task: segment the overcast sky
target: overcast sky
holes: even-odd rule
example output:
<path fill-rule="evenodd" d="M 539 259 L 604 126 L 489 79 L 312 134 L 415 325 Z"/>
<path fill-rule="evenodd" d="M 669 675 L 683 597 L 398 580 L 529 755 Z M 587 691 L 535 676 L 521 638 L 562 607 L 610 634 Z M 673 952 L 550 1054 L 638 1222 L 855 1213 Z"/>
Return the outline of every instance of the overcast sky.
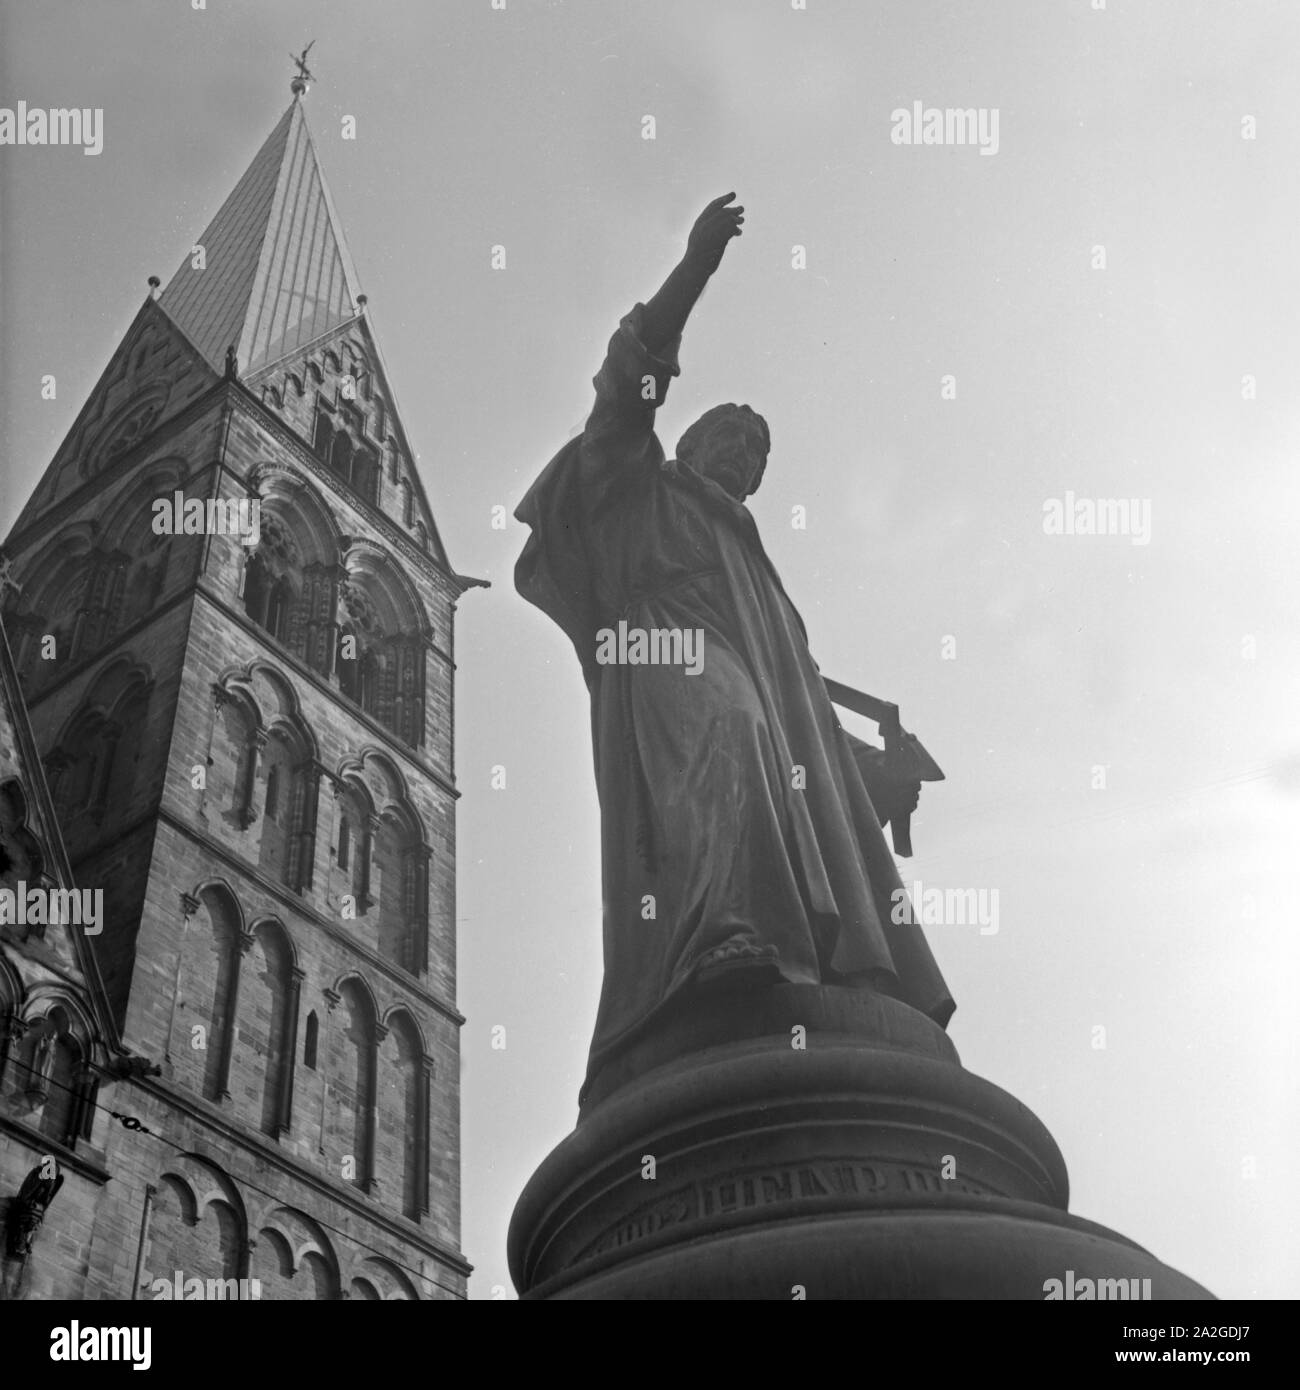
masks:
<path fill-rule="evenodd" d="M 445 542 L 457 569 L 493 582 L 463 599 L 457 630 L 465 1253 L 476 1266 L 471 1297 L 508 1285 L 504 1232 L 522 1183 L 574 1121 L 601 973 L 598 828 L 585 690 L 570 645 L 510 584 L 524 528 L 491 529 L 589 410 L 590 380 L 617 319 L 663 279 L 704 201 L 735 188 L 748 220 L 691 322 L 661 429 L 666 444 L 716 400 L 750 401 L 771 423 L 772 459 L 753 511 L 826 673 L 896 701 L 949 776 L 924 792 L 904 881 L 999 890 L 999 929 L 932 927 L 930 940 L 959 1005 L 949 1030 L 967 1066 L 1016 1094 L 1048 1124 L 1070 1166 L 1073 1211 L 1114 1228 L 1223 1297 L 1296 1297 L 1300 1191 L 1295 1184 L 1300 757 L 1296 549 L 1300 430 L 1295 85 L 1300 6 L 1256 0 L 1010 0 L 996 4 L 759 0 L 484 0 L 275 0 L 117 0 L 112 4 L 0 3 L 0 104 L 103 107 L 104 150 L 0 148 L 0 535 L 8 530 L 143 299 L 149 274 L 168 279 L 288 104 L 289 53 L 315 38 L 308 115 Z M 917 103 L 998 111 L 998 152 L 892 144 L 891 112 Z M 1148 503 L 1150 538 L 1044 534 L 1044 503 L 1067 496 Z M 44 373 L 57 374 L 57 401 L 39 399 Z"/>

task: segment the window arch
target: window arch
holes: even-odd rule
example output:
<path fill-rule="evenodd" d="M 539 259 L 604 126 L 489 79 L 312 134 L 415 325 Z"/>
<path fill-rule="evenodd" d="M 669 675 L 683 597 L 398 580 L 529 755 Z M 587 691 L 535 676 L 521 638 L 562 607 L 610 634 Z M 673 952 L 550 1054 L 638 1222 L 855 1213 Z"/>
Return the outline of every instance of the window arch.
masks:
<path fill-rule="evenodd" d="M 224 808 L 220 819 L 238 839 L 240 852 L 253 859 L 264 872 L 300 892 L 311 884 L 313 872 L 320 768 L 313 734 L 302 718 L 294 689 L 277 669 L 259 660 L 243 671 L 227 675 L 212 689 L 215 708 L 209 766 L 211 770 L 205 795 Z"/>
<path fill-rule="evenodd" d="M 89 1068 L 91 1048 L 89 1027 L 78 1009 L 62 996 L 33 1003 L 26 1020 L 9 1093 L 26 1107 L 35 1126 L 52 1141 L 70 1148 L 89 1134 L 93 1117 L 94 1077 Z"/>
<path fill-rule="evenodd" d="M 275 1138 L 289 1130 L 292 1069 L 295 1050 L 296 1014 L 292 946 L 283 928 L 274 921 L 265 921 L 254 929 L 239 1010 L 239 1042 L 244 1070 L 251 1075 L 250 1098 L 258 1107 L 258 1112 L 244 1117 Z"/>
<path fill-rule="evenodd" d="M 140 783 L 140 757 L 147 732 L 152 680 L 147 670 L 124 657 L 110 663 L 90 683 L 92 703 L 84 704 L 68 721 L 57 745 L 45 759 L 55 806 L 65 837 L 75 856 L 100 834 L 110 797 L 119 819 L 130 815 L 137 792 L 149 790 Z"/>
<path fill-rule="evenodd" d="M 357 904 L 357 919 L 349 924 L 381 958 L 417 977 L 424 974 L 428 965 L 429 846 L 421 817 L 412 802 L 399 768 L 385 752 L 370 747 L 357 758 L 343 760 L 335 777 L 336 807 L 336 846 L 346 831 L 349 856 L 346 866 L 340 864 L 337 849 L 332 870 L 332 895 L 353 894 Z"/>
<path fill-rule="evenodd" d="M 247 1217 L 240 1194 L 227 1173 L 213 1162 L 193 1154 L 172 1154 L 159 1180 L 150 1223 L 147 1280 L 164 1279 L 170 1284 L 177 1269 L 187 1278 L 234 1280 L 248 1277 Z"/>
<path fill-rule="evenodd" d="M 372 821 L 373 815 L 369 797 L 363 787 L 345 780 L 335 782 L 336 830 L 333 861 L 331 868 L 331 889 L 336 897 L 347 895 L 352 897 L 358 918 L 364 916 L 371 906 L 370 888 L 371 856 L 373 852 Z"/>
<path fill-rule="evenodd" d="M 244 563 L 241 594 L 245 612 L 251 620 L 317 672 L 328 677 L 334 672 L 339 579 L 337 526 L 327 506 L 307 480 L 269 462 L 253 469 L 247 482 L 261 497 L 261 523 L 258 544 Z"/>
<path fill-rule="evenodd" d="M 253 1254 L 253 1268 L 262 1285 L 262 1298 L 280 1301 L 334 1300 L 339 1297 L 338 1260 L 327 1234 L 319 1224 L 303 1212 L 290 1207 L 277 1207 L 267 1214 Z"/>
<path fill-rule="evenodd" d="M 242 917 L 235 897 L 222 885 L 213 884 L 202 888 L 186 913 L 173 1033 L 167 1048 L 176 1079 L 211 1101 L 228 1098 L 229 1069 L 238 996 L 239 968 L 244 943 Z"/>
<path fill-rule="evenodd" d="M 426 668 L 426 623 L 422 603 L 407 581 L 383 553 L 365 544 L 354 547 L 347 560 L 348 576 L 340 587 L 339 630 L 353 639 L 346 648 L 353 653 L 351 660 L 341 656 L 338 673 L 340 690 L 410 746 L 419 747 L 424 743 Z"/>
<path fill-rule="evenodd" d="M 267 733 L 260 747 L 264 813 L 260 827 L 257 849 L 257 864 L 267 875 L 296 887 L 296 842 L 305 825 L 307 810 L 305 805 L 308 753 L 305 742 L 287 722 L 277 722 Z"/>
<path fill-rule="evenodd" d="M 343 1157 L 352 1159 L 350 1181 L 365 1191 L 371 1190 L 373 1171 L 373 1129 L 371 1121 L 375 1089 L 377 1021 L 369 994 L 356 978 L 345 980 L 339 987 L 339 1026 L 335 1031 L 336 1040 L 332 1087 L 337 1097 L 335 1116 L 335 1150 Z"/>
<path fill-rule="evenodd" d="M 379 1122 L 377 1144 L 377 1163 L 381 1171 L 400 1175 L 400 1183 L 394 1195 L 404 1215 L 417 1221 L 428 1209 L 427 1175 L 428 1171 L 428 1080 L 424 1050 L 416 1023 L 405 1010 L 397 1010 L 387 1018 L 387 1035 L 382 1039 L 379 1051 Z"/>

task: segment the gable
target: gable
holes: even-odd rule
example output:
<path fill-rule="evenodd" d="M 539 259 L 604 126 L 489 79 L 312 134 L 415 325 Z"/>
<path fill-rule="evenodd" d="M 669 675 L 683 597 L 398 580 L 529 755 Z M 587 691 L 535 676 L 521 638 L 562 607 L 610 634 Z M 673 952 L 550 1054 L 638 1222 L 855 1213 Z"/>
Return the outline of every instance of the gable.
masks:
<path fill-rule="evenodd" d="M 369 323 L 363 315 L 344 325 L 313 344 L 251 375 L 245 383 L 264 405 L 288 424 L 336 472 L 353 471 L 346 480 L 445 568 L 449 566 L 427 496 L 397 411 L 386 371 Z M 340 459 L 333 450 L 340 435 L 345 439 Z M 370 479 L 370 468 L 378 469 L 378 479 Z"/>
<path fill-rule="evenodd" d="M 15 535 L 104 469 L 146 435 L 210 388 L 219 378 L 154 301 L 143 304 L 15 524 Z"/>

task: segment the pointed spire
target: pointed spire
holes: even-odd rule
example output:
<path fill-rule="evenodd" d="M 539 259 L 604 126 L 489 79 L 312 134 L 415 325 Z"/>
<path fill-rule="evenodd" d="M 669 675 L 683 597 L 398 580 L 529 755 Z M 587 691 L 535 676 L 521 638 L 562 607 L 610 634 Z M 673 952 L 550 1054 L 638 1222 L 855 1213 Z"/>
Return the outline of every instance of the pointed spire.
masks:
<path fill-rule="evenodd" d="M 311 139 L 298 92 L 293 101 L 197 244 L 203 248 L 202 269 L 194 267 L 195 256 L 188 255 L 157 301 L 218 372 L 224 371 L 227 349 L 234 344 L 242 373 L 248 375 L 358 315 L 357 279 Z"/>

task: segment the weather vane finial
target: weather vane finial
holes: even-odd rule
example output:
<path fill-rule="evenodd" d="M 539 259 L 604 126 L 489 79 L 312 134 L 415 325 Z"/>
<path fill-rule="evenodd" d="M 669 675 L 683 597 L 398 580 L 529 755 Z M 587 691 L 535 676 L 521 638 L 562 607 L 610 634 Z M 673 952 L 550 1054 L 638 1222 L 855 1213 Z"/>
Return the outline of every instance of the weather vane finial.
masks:
<path fill-rule="evenodd" d="M 309 71 L 306 61 L 307 55 L 316 40 L 312 40 L 304 49 L 300 55 L 290 55 L 297 68 L 297 72 L 291 83 L 291 90 L 295 96 L 300 97 L 307 93 L 309 81 L 314 80 L 314 75 Z"/>

